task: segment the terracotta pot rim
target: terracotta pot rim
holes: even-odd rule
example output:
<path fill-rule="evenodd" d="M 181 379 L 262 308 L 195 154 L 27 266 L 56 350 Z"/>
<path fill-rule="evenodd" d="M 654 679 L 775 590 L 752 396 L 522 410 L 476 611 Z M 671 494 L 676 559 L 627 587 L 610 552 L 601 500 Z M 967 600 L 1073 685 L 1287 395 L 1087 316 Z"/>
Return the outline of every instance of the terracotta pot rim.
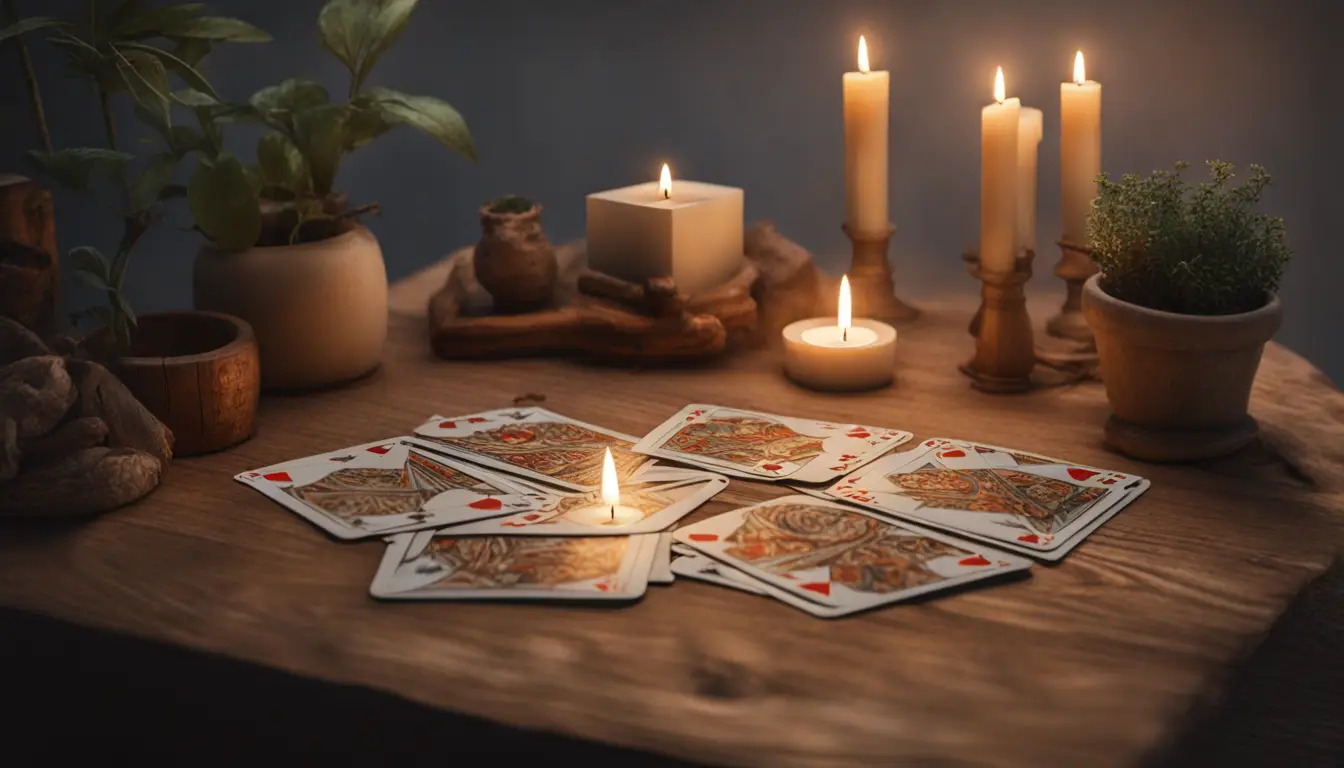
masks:
<path fill-rule="evenodd" d="M 243 251 L 234 252 L 222 251 L 211 240 L 206 240 L 202 247 L 204 251 L 226 258 L 252 252 L 269 253 L 283 251 L 292 252 L 321 250 L 332 244 L 361 237 L 366 234 L 376 241 L 376 236 L 362 223 L 351 221 L 349 228 L 337 235 L 320 240 L 303 242 L 293 244 L 269 246 L 254 245 Z"/>
<path fill-rule="evenodd" d="M 489 218 L 499 220 L 511 220 L 529 218 L 540 215 L 544 207 L 542 203 L 534 203 L 532 207 L 525 211 L 521 212 L 498 212 L 490 210 L 491 204 L 487 203 L 479 208 L 479 213 L 482 218 Z"/>
<path fill-rule="evenodd" d="M 1088 323 L 1098 332 L 1104 330 L 1129 343 L 1145 347 L 1175 350 L 1206 351 L 1241 349 L 1261 345 L 1271 340 L 1282 324 L 1282 304 L 1277 295 L 1271 292 L 1267 301 L 1262 307 L 1248 312 L 1228 315 L 1199 315 L 1175 313 L 1147 308 L 1115 297 L 1101 287 L 1101 274 L 1095 274 L 1084 284 L 1083 307 Z"/>
<path fill-rule="evenodd" d="M 192 364 L 235 354 L 255 343 L 255 335 L 251 325 L 241 318 L 223 313 L 201 310 L 173 310 L 144 315 L 139 318 L 139 322 L 158 320 L 168 320 L 188 318 L 210 320 L 229 326 L 234 332 L 232 339 L 224 345 L 202 352 L 189 355 L 169 356 L 122 356 L 116 359 L 118 364 L 139 366 L 177 364 Z"/>
<path fill-rule="evenodd" d="M 1268 291 L 1268 298 L 1262 306 L 1256 309 L 1240 313 L 1217 315 L 1205 315 L 1182 313 L 1154 309 L 1118 298 L 1104 289 L 1101 283 L 1103 273 L 1097 273 L 1090 277 L 1085 284 L 1085 289 L 1100 295 L 1108 302 L 1123 306 L 1125 311 L 1139 313 L 1166 320 L 1177 321 L 1194 319 L 1203 322 L 1245 322 L 1257 316 L 1270 315 L 1282 310 L 1277 294 Z"/>

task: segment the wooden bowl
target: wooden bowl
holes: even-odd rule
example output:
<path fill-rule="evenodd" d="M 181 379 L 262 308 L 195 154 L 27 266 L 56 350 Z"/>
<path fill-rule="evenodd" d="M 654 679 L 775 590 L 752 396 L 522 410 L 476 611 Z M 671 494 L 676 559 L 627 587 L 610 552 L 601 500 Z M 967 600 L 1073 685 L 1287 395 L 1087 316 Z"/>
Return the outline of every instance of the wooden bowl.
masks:
<path fill-rule="evenodd" d="M 172 311 L 141 316 L 131 354 L 117 359 L 111 367 L 142 404 L 173 431 L 175 456 L 189 456 L 217 451 L 243 442 L 253 434 L 260 387 L 259 351 L 251 325 L 232 315 L 202 311 Z"/>

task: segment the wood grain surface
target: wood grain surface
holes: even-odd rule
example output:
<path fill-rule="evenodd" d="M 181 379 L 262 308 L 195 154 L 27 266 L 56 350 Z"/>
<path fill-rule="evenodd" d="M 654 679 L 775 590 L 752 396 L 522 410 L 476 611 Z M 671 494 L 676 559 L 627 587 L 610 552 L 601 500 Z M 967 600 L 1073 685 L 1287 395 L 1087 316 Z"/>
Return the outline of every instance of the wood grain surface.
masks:
<path fill-rule="evenodd" d="M 925 316 L 900 330 L 898 381 L 890 390 L 858 395 L 822 395 L 795 388 L 780 375 L 778 354 L 761 350 L 697 369 L 648 371 L 587 367 L 555 361 L 445 362 L 431 356 L 423 316 L 425 300 L 440 283 L 422 275 L 393 290 L 392 305 L 419 317 L 394 317 L 383 369 L 344 390 L 263 399 L 256 438 L 228 452 L 176 462 L 158 492 L 136 506 L 77 527 L 6 526 L 0 536 L 0 604 L 167 641 L 321 679 L 391 691 L 442 708 L 706 762 L 779 766 L 853 764 L 1134 765 L 1179 729 L 1193 704 L 1216 694 L 1230 665 L 1251 650 L 1296 593 L 1328 567 L 1339 547 L 1344 441 L 1310 442 L 1344 426 L 1344 396 L 1297 357 L 1272 347 L 1254 404 L 1271 440 L 1230 460 L 1196 467 L 1146 466 L 1109 454 L 1099 443 L 1106 409 L 1100 384 L 1001 397 L 974 392 L 955 367 L 970 355 L 970 302 L 919 302 Z M 642 602 L 622 608 L 458 603 L 375 603 L 366 592 L 384 547 L 379 542 L 340 544 L 230 477 L 241 470 L 403 433 L 431 413 L 454 414 L 504 406 L 523 393 L 545 393 L 547 408 L 639 435 L 688 402 L 705 402 L 910 429 L 918 437 L 959 435 L 1150 476 L 1154 488 L 1055 567 L 1035 566 L 1028 577 L 834 621 L 816 619 L 776 601 L 688 581 L 651 589 Z M 779 488 L 736 480 L 692 520 L 783 493 Z"/>

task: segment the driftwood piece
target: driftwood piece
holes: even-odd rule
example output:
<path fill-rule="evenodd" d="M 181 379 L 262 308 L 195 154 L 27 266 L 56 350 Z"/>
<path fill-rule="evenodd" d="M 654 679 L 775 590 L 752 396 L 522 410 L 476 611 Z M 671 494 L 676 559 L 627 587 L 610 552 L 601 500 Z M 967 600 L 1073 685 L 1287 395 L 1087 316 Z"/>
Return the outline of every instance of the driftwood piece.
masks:
<path fill-rule="evenodd" d="M 22 457 L 22 466 L 25 471 L 50 463 L 60 458 L 82 450 L 104 444 L 108 434 L 108 427 L 103 419 L 96 417 L 80 417 L 63 423 L 48 434 L 18 442 Z"/>
<path fill-rule="evenodd" d="M 822 274 L 807 250 L 780 234 L 770 221 L 761 221 L 748 228 L 744 236 L 746 255 L 759 271 L 760 278 L 752 293 L 758 303 L 762 333 L 771 339 L 776 338 L 785 325 L 798 320 L 821 316 L 828 302 L 821 295 L 824 283 Z"/>
<path fill-rule="evenodd" d="M 432 348 L 441 358 L 456 359 L 503 357 L 543 353 L 576 353 L 592 359 L 650 362 L 676 362 L 723 352 L 731 332 L 753 328 L 757 309 L 749 291 L 758 274 L 749 263 L 736 276 L 718 288 L 701 296 L 683 297 L 670 280 L 655 280 L 639 286 L 560 262 L 562 281 L 570 279 L 577 290 L 568 302 L 551 310 L 517 315 L 479 315 L 479 305 L 472 301 L 477 286 L 469 273 L 470 249 L 456 253 L 442 287 L 429 301 L 429 325 Z"/>
<path fill-rule="evenodd" d="M 68 364 L 70 375 L 78 389 L 78 417 L 97 417 L 105 423 L 107 431 L 107 445 L 113 447 L 127 447 L 149 454 L 166 465 L 173 455 L 174 438 L 172 432 L 135 398 L 127 387 L 106 368 L 94 362 L 71 360 Z"/>
<path fill-rule="evenodd" d="M 49 192 L 32 180 L 17 175 L 0 175 L 0 313 L 43 335 L 51 333 L 59 285 L 59 277 L 52 198 Z"/>
<path fill-rule="evenodd" d="M 37 335 L 14 319 L 7 317 L 0 316 L 0 366 L 4 366 L 21 359 L 28 357 L 41 356 L 50 354 L 50 350 Z"/>
<path fill-rule="evenodd" d="M 108 511 L 142 498 L 157 486 L 164 465 L 152 455 L 129 448 L 98 447 L 84 449 L 34 471 L 25 471 L 6 484 L 0 496 L 0 515 L 20 517 L 62 517 L 83 516 Z"/>
<path fill-rule="evenodd" d="M 46 434 L 60 422 L 73 403 L 77 394 L 62 358 L 51 356 L 23 358 L 0 369 L 0 415 L 16 420 L 18 437 L 22 439 Z"/>

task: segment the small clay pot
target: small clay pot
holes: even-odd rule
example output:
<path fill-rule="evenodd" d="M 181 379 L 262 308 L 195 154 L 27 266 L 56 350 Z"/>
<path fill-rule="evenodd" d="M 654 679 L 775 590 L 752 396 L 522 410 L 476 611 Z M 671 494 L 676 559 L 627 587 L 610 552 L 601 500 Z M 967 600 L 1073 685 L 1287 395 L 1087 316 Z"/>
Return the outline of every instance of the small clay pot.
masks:
<path fill-rule="evenodd" d="M 1123 453 L 1143 460 L 1168 462 L 1200 460 L 1230 454 L 1253 441 L 1259 429 L 1247 412 L 1250 394 L 1265 343 L 1271 339 L 1282 323 L 1282 305 L 1272 294 L 1261 308 L 1236 315 L 1207 316 L 1187 315 L 1149 309 L 1113 297 L 1102 288 L 1101 274 L 1092 276 L 1084 286 L 1082 308 L 1096 340 L 1102 375 L 1113 414 L 1105 426 L 1106 442 Z"/>
<path fill-rule="evenodd" d="M 542 228 L 541 217 L 542 205 L 536 205 L 521 213 L 495 212 L 487 205 L 480 209 L 483 235 L 474 250 L 474 266 L 477 282 L 492 295 L 495 313 L 512 314 L 535 311 L 552 305 L 557 280 L 558 268 L 554 251 Z"/>

